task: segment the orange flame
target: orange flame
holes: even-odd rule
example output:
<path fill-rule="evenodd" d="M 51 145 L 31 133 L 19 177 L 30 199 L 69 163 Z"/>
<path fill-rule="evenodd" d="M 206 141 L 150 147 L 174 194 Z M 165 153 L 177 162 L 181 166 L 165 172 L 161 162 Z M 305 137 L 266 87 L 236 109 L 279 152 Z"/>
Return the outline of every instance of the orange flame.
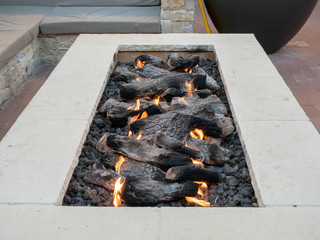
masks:
<path fill-rule="evenodd" d="M 142 80 L 144 78 L 136 78 L 136 82 L 138 82 Z"/>
<path fill-rule="evenodd" d="M 138 140 L 140 140 L 142 136 L 142 132 L 141 130 L 136 138 Z"/>
<path fill-rule="evenodd" d="M 136 101 L 136 108 L 133 110 L 137 111 L 140 110 L 140 99 L 139 97 Z"/>
<path fill-rule="evenodd" d="M 191 68 L 188 72 L 188 73 L 192 73 L 192 69 Z"/>
<path fill-rule="evenodd" d="M 124 179 L 121 183 L 121 177 L 119 177 L 115 183 L 114 193 L 112 194 L 114 194 L 113 199 L 113 205 L 116 207 L 120 207 L 121 205 L 121 198 L 120 194 L 121 196 L 123 186 L 125 182 L 125 181 Z"/>
<path fill-rule="evenodd" d="M 156 96 L 155 98 L 154 96 L 153 103 L 155 105 L 159 105 L 160 97 L 161 96 Z"/>
<path fill-rule="evenodd" d="M 133 131 L 132 133 L 131 129 L 128 133 L 128 135 L 129 137 L 133 135 Z"/>
<path fill-rule="evenodd" d="M 185 86 L 187 87 L 188 97 L 193 97 L 192 88 L 191 83 L 190 83 L 187 81 L 185 81 Z"/>
<path fill-rule="evenodd" d="M 193 159 L 192 157 L 191 159 L 194 165 L 199 165 L 203 167 L 204 167 L 203 163 L 201 161 Z"/>
<path fill-rule="evenodd" d="M 189 147 L 188 146 L 187 140 L 185 143 L 185 147 Z"/>
<path fill-rule="evenodd" d="M 185 197 L 185 199 L 189 202 L 197 204 L 204 207 L 208 207 L 210 206 L 210 202 L 204 201 L 205 200 L 200 200 L 194 197 Z"/>
<path fill-rule="evenodd" d="M 195 67 L 197 68 L 199 66 L 198 63 Z"/>
<path fill-rule="evenodd" d="M 131 106 L 126 109 L 129 110 L 130 110 L 134 108 L 136 106 L 134 105 Z"/>
<path fill-rule="evenodd" d="M 141 115 L 138 120 L 145 119 L 143 118 L 148 118 L 148 115 L 146 111 L 144 111 Z"/>
<path fill-rule="evenodd" d="M 178 98 L 178 101 L 184 104 L 188 104 L 187 105 L 189 104 L 185 101 L 184 97 L 180 97 L 182 98 Z"/>
<path fill-rule="evenodd" d="M 119 161 L 116 163 L 115 168 L 116 172 L 120 173 L 120 168 L 122 164 L 126 161 L 124 157 L 120 155 Z"/>
<path fill-rule="evenodd" d="M 200 129 L 195 128 L 195 129 L 190 132 L 190 136 L 193 138 L 201 140 L 203 140 L 204 136 L 204 134 L 202 130 Z"/>
<path fill-rule="evenodd" d="M 139 117 L 140 114 L 133 116 L 130 121 L 130 123 L 132 123 L 136 121 Z"/>
<path fill-rule="evenodd" d="M 200 198 L 204 199 L 205 195 L 205 190 L 207 193 L 208 188 L 207 184 L 205 182 L 201 182 L 195 181 L 193 182 L 199 185 L 200 185 L 198 190 L 198 194 Z M 185 197 L 188 202 L 194 203 L 204 207 L 206 207 L 210 206 L 210 202 L 204 201 L 206 200 L 201 200 L 195 197 Z"/>
<path fill-rule="evenodd" d="M 138 68 L 143 68 L 145 64 L 145 62 L 138 60 L 136 61 L 137 67 Z"/>

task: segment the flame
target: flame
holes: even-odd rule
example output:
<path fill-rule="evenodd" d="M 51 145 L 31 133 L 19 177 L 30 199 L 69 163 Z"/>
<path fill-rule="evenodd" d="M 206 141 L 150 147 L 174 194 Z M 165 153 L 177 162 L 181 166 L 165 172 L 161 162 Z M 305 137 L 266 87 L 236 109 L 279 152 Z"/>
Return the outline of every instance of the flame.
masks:
<path fill-rule="evenodd" d="M 137 67 L 138 68 L 143 68 L 145 64 L 145 62 L 138 60 L 136 61 Z"/>
<path fill-rule="evenodd" d="M 128 135 L 129 137 L 133 135 L 133 131 L 132 133 L 131 129 L 128 133 Z"/>
<path fill-rule="evenodd" d="M 136 108 L 133 110 L 137 111 L 140 110 L 140 99 L 139 97 L 136 101 Z"/>
<path fill-rule="evenodd" d="M 155 105 L 159 105 L 160 97 L 161 96 L 156 96 L 155 98 L 154 96 L 153 103 Z"/>
<path fill-rule="evenodd" d="M 130 110 L 135 107 L 135 105 L 133 105 L 129 107 L 128 106 L 127 110 Z"/>
<path fill-rule="evenodd" d="M 178 101 L 184 104 L 189 104 L 185 101 L 184 97 L 180 97 L 182 98 L 178 98 Z"/>
<path fill-rule="evenodd" d="M 136 138 L 138 140 L 140 140 L 142 136 L 142 132 L 141 130 Z"/>
<path fill-rule="evenodd" d="M 191 159 L 194 165 L 199 165 L 203 167 L 204 167 L 203 163 L 201 161 L 193 159 L 192 157 Z"/>
<path fill-rule="evenodd" d="M 191 68 L 188 72 L 188 73 L 192 73 L 192 69 Z"/>
<path fill-rule="evenodd" d="M 138 120 L 145 119 L 143 118 L 148 118 L 148 115 L 146 111 L 144 111 L 141 115 Z"/>
<path fill-rule="evenodd" d="M 201 206 L 206 207 L 210 206 L 210 202 L 204 201 L 206 200 L 201 200 L 195 197 L 185 197 L 185 199 L 189 202 L 197 204 Z M 195 181 L 193 182 L 199 185 L 200 185 L 198 190 L 198 194 L 201 199 L 204 199 L 205 195 L 205 193 L 204 192 L 208 190 L 208 187 L 206 183 L 205 182 L 201 182 Z"/>
<path fill-rule="evenodd" d="M 116 172 L 120 173 L 120 168 L 122 164 L 126 161 L 124 157 L 122 156 L 120 156 L 119 161 L 116 163 L 115 168 Z"/>
<path fill-rule="evenodd" d="M 142 80 L 144 78 L 136 78 L 136 82 L 138 82 Z"/>
<path fill-rule="evenodd" d="M 188 146 L 187 140 L 185 143 L 185 147 L 189 147 Z"/>
<path fill-rule="evenodd" d="M 114 194 L 113 199 L 113 205 L 116 207 L 120 207 L 121 205 L 121 198 L 120 194 L 121 196 L 123 186 L 125 182 L 125 181 L 124 179 L 122 183 L 121 181 L 121 177 L 119 177 L 115 183 L 114 193 L 112 194 Z"/>
<path fill-rule="evenodd" d="M 139 117 L 140 114 L 133 116 L 130 121 L 130 123 L 132 123 L 136 121 Z"/>
<path fill-rule="evenodd" d="M 195 67 L 197 68 L 199 66 L 198 63 Z"/>
<path fill-rule="evenodd" d="M 184 72 L 188 72 L 189 70 L 189 68 L 184 68 L 183 70 Z"/>
<path fill-rule="evenodd" d="M 193 97 L 192 88 L 191 83 L 190 83 L 187 81 L 185 81 L 185 86 L 187 87 L 188 97 Z"/>
<path fill-rule="evenodd" d="M 188 202 L 195 203 L 199 205 L 204 207 L 208 207 L 210 206 L 210 202 L 204 201 L 205 200 L 200 200 L 194 197 L 185 197 L 185 198 Z"/>
<path fill-rule="evenodd" d="M 201 140 L 203 140 L 204 136 L 204 134 L 202 130 L 200 129 L 195 128 L 195 129 L 190 132 L 190 136 L 193 138 Z"/>

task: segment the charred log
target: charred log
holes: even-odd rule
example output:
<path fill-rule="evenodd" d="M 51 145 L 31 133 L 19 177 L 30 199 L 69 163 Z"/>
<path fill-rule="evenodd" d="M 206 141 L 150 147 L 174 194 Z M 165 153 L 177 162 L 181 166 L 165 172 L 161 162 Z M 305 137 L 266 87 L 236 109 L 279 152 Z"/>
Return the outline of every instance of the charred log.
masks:
<path fill-rule="evenodd" d="M 222 137 L 222 130 L 219 125 L 219 122 L 217 121 L 212 121 L 202 118 L 197 117 L 193 117 L 194 123 L 194 127 L 200 129 L 202 129 L 205 135 L 213 137 L 218 138 Z"/>
<path fill-rule="evenodd" d="M 176 53 L 173 53 L 168 56 L 167 63 L 168 67 L 172 70 L 185 69 L 187 68 L 190 69 L 198 65 L 199 61 L 199 56 L 193 55 L 186 58 L 181 57 L 180 55 Z"/>
<path fill-rule="evenodd" d="M 201 98 L 194 96 L 191 98 L 185 98 L 189 105 L 196 105 L 196 106 L 204 104 L 211 104 L 214 109 L 215 113 L 226 115 L 228 115 L 228 111 L 227 108 L 216 95 L 211 95 L 206 98 Z M 176 104 L 180 102 L 179 101 L 178 98 L 173 98 L 172 100 L 172 104 Z"/>
<path fill-rule="evenodd" d="M 187 196 L 196 196 L 198 191 L 198 185 L 190 181 L 183 183 L 167 183 L 158 181 L 141 179 L 136 178 L 132 177 L 127 177 L 124 185 L 123 192 L 121 197 L 127 205 L 132 206 L 153 206 L 163 202 L 178 201 L 183 199 Z"/>
<path fill-rule="evenodd" d="M 126 157 L 125 160 L 120 167 L 120 173 L 122 177 L 134 176 L 138 178 L 146 179 L 150 179 L 160 181 L 165 181 L 165 172 L 164 172 L 158 168 L 150 164 L 133 160 L 133 159 Z M 106 166 L 110 168 L 115 169 L 115 166 L 119 160 L 121 155 L 116 152 L 109 150 L 102 158 L 101 162 Z"/>
<path fill-rule="evenodd" d="M 200 140 L 192 138 L 188 138 L 187 143 L 188 143 L 188 147 L 195 150 L 200 152 L 201 157 L 200 159 L 207 164 L 211 165 L 220 166 L 224 165 L 229 159 L 228 155 L 229 151 L 226 149 L 222 148 L 215 144 L 210 143 L 203 140 Z"/>
<path fill-rule="evenodd" d="M 168 169 L 167 173 L 166 174 L 166 179 L 170 180 L 171 181 L 181 181 L 185 180 L 200 181 L 210 183 L 215 183 L 219 182 L 219 174 L 216 170 L 206 169 L 200 166 L 196 165 L 188 165 L 186 166 L 179 166 Z"/>
<path fill-rule="evenodd" d="M 129 82 L 138 78 L 142 78 L 144 77 L 139 74 L 132 71 L 134 70 L 123 64 L 116 67 L 113 72 L 114 78 L 112 78 L 118 81 L 122 81 Z"/>
<path fill-rule="evenodd" d="M 130 124 L 130 129 L 134 132 L 138 132 L 143 131 L 143 135 L 154 135 L 158 131 L 162 131 L 169 136 L 176 138 L 183 142 L 185 141 L 187 136 L 193 127 L 195 123 L 193 117 L 186 115 L 174 112 L 169 112 L 160 115 L 154 116 L 144 119 L 135 122 Z"/>
<path fill-rule="evenodd" d="M 212 95 L 212 92 L 208 89 L 203 89 L 199 90 L 192 92 L 200 98 L 206 98 L 211 95 Z"/>
<path fill-rule="evenodd" d="M 168 89 L 170 88 L 174 88 L 178 89 L 182 91 L 187 91 L 185 84 L 186 78 L 182 75 L 176 74 L 169 76 L 164 76 L 157 78 L 139 81 L 139 82 L 123 84 L 120 88 L 120 97 L 129 100 L 135 98 L 147 96 L 160 95 Z M 198 87 L 198 89 L 204 89 L 206 86 L 206 76 L 202 74 L 194 74 L 190 82 L 193 88 Z"/>
<path fill-rule="evenodd" d="M 207 82 L 207 88 L 211 90 L 213 92 L 214 92 L 220 89 L 219 85 L 218 84 L 215 79 L 214 79 L 207 74 L 202 68 L 197 68 L 197 73 L 205 74 L 207 79 L 206 84 Z"/>
<path fill-rule="evenodd" d="M 173 111 L 178 112 L 181 114 L 183 114 L 201 118 L 205 119 L 209 121 L 214 121 L 216 120 L 215 113 L 214 109 L 211 104 L 205 103 L 207 104 L 199 104 L 195 105 L 195 104 L 192 105 L 180 103 L 175 103 L 177 104 L 172 104 L 171 107 L 168 108 L 167 111 Z"/>
<path fill-rule="evenodd" d="M 121 176 L 112 170 L 108 170 L 101 164 L 97 164 L 94 166 L 94 170 L 91 170 L 85 174 L 84 179 L 85 182 L 88 183 L 103 187 L 109 191 L 113 191 L 116 180 Z"/>
<path fill-rule="evenodd" d="M 150 64 L 145 64 L 143 68 L 138 68 L 134 70 L 137 73 L 142 76 L 150 78 L 159 77 L 157 76 L 171 75 L 174 73 L 170 71 L 159 67 L 154 66 Z"/>
<path fill-rule="evenodd" d="M 128 118 L 131 117 L 141 114 L 145 112 L 150 116 L 158 114 L 165 112 L 159 105 L 151 105 L 144 109 L 143 108 L 138 111 L 129 110 L 121 108 L 117 108 L 115 105 L 113 109 L 112 109 L 107 112 L 107 117 L 108 123 L 112 126 L 118 127 L 122 127 L 126 126 L 128 122 Z"/>
<path fill-rule="evenodd" d="M 153 56 L 149 54 L 145 54 L 138 56 L 135 60 L 136 64 L 139 59 L 142 63 L 146 64 L 150 64 L 157 67 L 165 69 L 168 69 L 168 67 L 167 63 L 160 58 Z"/>
<path fill-rule="evenodd" d="M 162 93 L 161 97 L 165 99 L 167 102 L 171 102 L 174 96 L 175 97 L 183 97 L 186 93 L 187 92 L 180 90 L 182 89 L 170 88 L 168 89 Z"/>
<path fill-rule="evenodd" d="M 157 146 L 165 148 L 171 150 L 187 155 L 192 158 L 196 159 L 200 158 L 200 154 L 199 152 L 192 149 L 186 147 L 177 139 L 169 136 L 160 131 L 158 131 L 155 136 L 155 137 L 154 141 Z"/>
<path fill-rule="evenodd" d="M 107 146 L 112 149 L 126 156 L 135 160 L 151 164 L 160 168 L 166 170 L 171 167 L 176 166 L 186 165 L 192 162 L 189 157 L 180 153 L 175 152 L 153 146 L 141 141 L 128 137 L 124 136 L 120 136 L 112 134 L 108 134 L 107 137 Z"/>

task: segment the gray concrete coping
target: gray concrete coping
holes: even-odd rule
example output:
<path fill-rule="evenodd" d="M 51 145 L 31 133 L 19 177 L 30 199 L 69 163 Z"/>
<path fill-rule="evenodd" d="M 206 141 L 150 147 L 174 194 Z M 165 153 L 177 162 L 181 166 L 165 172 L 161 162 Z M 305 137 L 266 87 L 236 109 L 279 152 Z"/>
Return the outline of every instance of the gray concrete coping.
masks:
<path fill-rule="evenodd" d="M 317 188 L 320 184 L 320 141 L 320 137 L 271 62 L 252 34 L 227 34 L 164 34 L 160 35 L 140 34 L 109 34 L 94 35 L 85 34 L 79 36 L 40 90 L 30 103 L 4 138 L 0 143 L 0 204 L 27 204 L 60 205 L 73 171 L 78 162 L 78 157 L 103 90 L 112 68 L 118 51 L 138 51 L 207 50 L 215 53 L 234 117 L 246 155 L 254 187 L 260 206 L 320 206 L 320 193 Z"/>
<path fill-rule="evenodd" d="M 320 231 L 318 224 L 320 220 L 320 208 L 137 208 L 61 207 L 21 206 L 0 206 L 0 225 L 1 239 L 12 240 L 69 239 L 85 240 L 90 239 L 115 239 L 127 240 L 137 239 L 142 240 L 146 239 L 152 240 L 219 239 L 225 240 L 229 239 L 246 240 L 250 239 L 271 240 L 284 240 L 319 239 Z"/>

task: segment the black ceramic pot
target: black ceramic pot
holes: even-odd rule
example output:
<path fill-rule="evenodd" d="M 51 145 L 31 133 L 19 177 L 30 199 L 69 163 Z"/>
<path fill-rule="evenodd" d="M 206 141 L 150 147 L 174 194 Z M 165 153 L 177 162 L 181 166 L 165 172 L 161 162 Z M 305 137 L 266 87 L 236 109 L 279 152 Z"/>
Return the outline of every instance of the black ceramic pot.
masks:
<path fill-rule="evenodd" d="M 220 33 L 253 33 L 264 49 L 269 54 L 277 51 L 293 38 L 306 22 L 313 10 L 318 0 L 204 0 L 205 5 L 212 20 L 215 26 Z"/>

